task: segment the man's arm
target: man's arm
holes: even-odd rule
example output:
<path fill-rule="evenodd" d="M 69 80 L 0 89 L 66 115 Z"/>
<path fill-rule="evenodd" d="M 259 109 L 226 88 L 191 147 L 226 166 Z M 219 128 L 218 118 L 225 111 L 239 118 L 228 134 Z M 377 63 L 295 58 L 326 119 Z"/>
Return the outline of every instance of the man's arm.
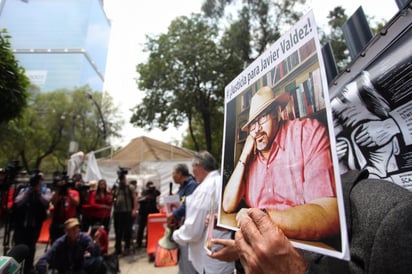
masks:
<path fill-rule="evenodd" d="M 195 197 L 191 195 L 189 199 L 192 198 L 194 199 L 190 201 L 191 203 L 191 210 L 186 211 L 186 216 L 184 224 L 178 229 L 173 232 L 173 240 L 182 245 L 186 244 L 190 242 L 195 242 L 200 240 L 203 235 L 205 228 L 205 222 L 207 214 L 209 213 L 210 195 L 205 193 L 201 193 Z"/>
<path fill-rule="evenodd" d="M 246 168 L 247 162 L 252 151 L 253 151 L 254 143 L 255 142 L 254 137 L 249 134 L 247 138 L 242 152 L 240 157 L 230 178 L 225 188 L 223 195 L 223 200 L 222 207 L 225 212 L 230 213 L 235 211 L 243 195 L 244 187 L 242 183 L 244 174 Z"/>
<path fill-rule="evenodd" d="M 132 196 L 133 204 L 132 215 L 134 218 L 137 214 L 137 211 L 139 207 L 137 196 L 136 192 L 134 191 L 132 191 Z"/>
<path fill-rule="evenodd" d="M 320 198 L 303 205 L 294 207 L 284 210 L 268 210 L 268 213 L 274 222 L 283 232 L 288 238 L 306 240 L 318 240 L 323 238 L 337 235 L 340 229 L 339 222 L 339 217 L 337 201 L 336 197 L 329 197 L 327 198 Z"/>

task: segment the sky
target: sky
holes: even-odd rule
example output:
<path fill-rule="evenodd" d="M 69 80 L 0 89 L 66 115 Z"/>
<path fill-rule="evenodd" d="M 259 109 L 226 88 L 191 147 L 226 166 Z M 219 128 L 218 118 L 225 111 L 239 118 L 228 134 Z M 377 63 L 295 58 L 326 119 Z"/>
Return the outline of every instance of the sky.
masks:
<path fill-rule="evenodd" d="M 143 52 L 146 35 L 166 33 L 170 22 L 176 17 L 193 13 L 200 12 L 202 0 L 153 0 L 147 1 L 125 0 L 104 0 L 106 14 L 111 21 L 112 26 L 108 57 L 106 69 L 104 89 L 113 97 L 115 103 L 119 108 L 125 124 L 120 132 L 123 137 L 111 140 L 113 146 L 125 146 L 133 139 L 141 136 L 145 136 L 165 142 L 174 144 L 181 140 L 187 125 L 177 129 L 173 127 L 164 132 L 158 129 L 148 132 L 133 126 L 129 123 L 132 113 L 130 109 L 137 105 L 142 100 L 144 93 L 138 90 L 136 82 L 136 65 L 147 61 L 147 53 Z M 345 9 L 347 15 L 351 15 L 361 6 L 367 16 L 377 19 L 384 19 L 388 21 L 398 10 L 395 0 L 362 0 L 354 1 L 344 0 L 340 1 L 332 0 L 307 0 L 304 12 L 313 10 L 317 24 L 321 27 L 326 25 L 328 12 L 340 4 Z"/>

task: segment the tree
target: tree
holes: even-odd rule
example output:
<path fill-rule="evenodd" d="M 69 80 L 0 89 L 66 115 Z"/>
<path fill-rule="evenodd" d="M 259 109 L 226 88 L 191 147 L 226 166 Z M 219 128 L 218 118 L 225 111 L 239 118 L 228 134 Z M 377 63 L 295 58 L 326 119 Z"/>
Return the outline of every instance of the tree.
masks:
<path fill-rule="evenodd" d="M 213 18 L 219 22 L 229 22 L 229 27 L 225 29 L 226 35 L 226 46 L 241 52 L 241 56 L 245 66 L 249 65 L 255 59 L 280 37 L 282 33 L 290 28 L 303 15 L 299 11 L 307 0 L 279 0 L 275 1 L 271 0 L 206 0 L 202 6 L 202 10 L 207 17 Z M 236 7 L 237 14 L 231 14 L 229 7 L 233 8 Z"/>
<path fill-rule="evenodd" d="M 325 31 L 326 30 L 321 31 L 321 41 L 324 45 L 326 42 L 330 42 L 332 47 L 337 68 L 339 72 L 343 72 L 344 70 L 351 61 L 345 39 L 344 40 L 343 32 L 341 28 L 350 17 L 345 13 L 345 9 L 340 6 L 336 6 L 333 10 L 329 11 L 327 18 L 328 20 L 328 24 L 330 28 L 329 32 Z M 367 17 L 368 22 L 371 27 L 372 34 L 377 34 L 381 28 L 387 23 L 382 19 L 376 20 L 372 17 Z"/>
<path fill-rule="evenodd" d="M 10 37 L 4 28 L 0 33 L 0 93 L 2 97 L 0 101 L 0 123 L 6 122 L 20 115 L 26 105 L 26 102 L 28 94 L 26 90 L 29 84 L 29 81 L 25 74 L 23 67 L 19 66 L 10 48 L 10 44 L 9 39 Z"/>
<path fill-rule="evenodd" d="M 340 6 L 336 6 L 333 10 L 329 11 L 327 18 L 328 20 L 328 24 L 330 28 L 329 32 L 324 30 L 320 31 L 321 41 L 323 44 L 330 43 L 333 50 L 336 66 L 339 72 L 342 72 L 346 67 L 350 61 L 349 51 L 348 51 L 341 27 L 348 19 L 348 17 L 345 13 L 345 9 Z"/>
<path fill-rule="evenodd" d="M 134 125 L 148 129 L 158 127 L 164 130 L 172 124 L 177 127 L 187 121 L 189 132 L 196 150 L 200 150 L 201 146 L 195 132 L 194 125 L 195 121 L 200 123 L 207 150 L 213 152 L 212 131 L 222 129 L 216 127 L 215 121 L 223 120 L 223 113 L 224 87 L 239 71 L 233 68 L 232 56 L 220 48 L 217 42 L 218 36 L 217 27 L 196 13 L 189 17 L 181 17 L 174 20 L 169 27 L 168 32 L 157 37 L 147 37 L 146 50 L 150 52 L 148 61 L 137 66 L 139 89 L 143 90 L 146 95 L 143 99 L 142 103 L 135 107 L 131 121 Z"/>
<path fill-rule="evenodd" d="M 172 22 L 167 33 L 156 37 L 149 37 L 145 49 L 150 52 L 147 63 L 137 65 L 137 71 L 139 75 L 138 87 L 146 93 L 142 103 L 134 108 L 131 122 L 136 126 L 143 127 L 149 130 L 157 126 L 163 130 L 172 125 L 179 126 L 187 120 L 190 142 L 186 137 L 185 144 L 191 144 L 195 150 L 200 150 L 205 145 L 207 150 L 216 155 L 221 155 L 224 101 L 224 87 L 273 42 L 280 36 L 280 23 L 291 24 L 298 20 L 300 13 L 292 12 L 294 5 L 305 2 L 303 0 L 287 1 L 248 1 L 239 11 L 237 20 L 231 20 L 230 24 L 221 24 L 220 20 L 225 11 L 225 6 L 236 1 L 226 1 L 206 1 L 204 5 L 209 5 L 209 13 L 205 10 L 209 20 L 199 15 L 194 15 L 190 18 L 184 17 L 178 18 Z M 218 29 L 219 25 L 229 26 L 225 29 Z"/>
<path fill-rule="evenodd" d="M 93 102 L 87 99 L 86 93 L 91 93 L 98 102 L 102 96 L 100 92 L 93 92 L 86 86 L 71 91 L 67 90 L 57 90 L 53 92 L 41 93 L 34 87 L 30 88 L 31 95 L 28 106 L 20 117 L 16 118 L 1 126 L 0 149 L 1 154 L 0 159 L 3 164 L 12 160 L 19 160 L 24 168 L 29 171 L 36 169 L 49 171 L 65 169 L 69 154 L 68 150 L 70 141 L 75 141 L 79 143 L 79 149 L 85 152 L 94 151 L 106 145 L 103 139 L 101 118 Z M 119 117 L 110 97 L 103 97 L 102 104 L 102 111 L 105 115 L 105 120 L 109 136 L 117 136 L 116 131 L 120 128 Z"/>

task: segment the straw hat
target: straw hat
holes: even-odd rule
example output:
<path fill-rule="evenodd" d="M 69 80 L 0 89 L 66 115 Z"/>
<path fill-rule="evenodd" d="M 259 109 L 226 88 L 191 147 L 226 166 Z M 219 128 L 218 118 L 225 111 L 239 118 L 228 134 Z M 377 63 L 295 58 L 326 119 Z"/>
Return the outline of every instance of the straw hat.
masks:
<path fill-rule="evenodd" d="M 247 131 L 248 127 L 252 121 L 267 109 L 273 103 L 278 103 L 283 109 L 288 103 L 290 98 L 290 94 L 285 92 L 281 93 L 281 91 L 275 92 L 268 86 L 264 86 L 257 91 L 252 97 L 250 106 L 248 122 L 242 126 L 242 131 Z"/>
<path fill-rule="evenodd" d="M 64 226 L 65 229 L 68 230 L 76 226 L 80 226 L 79 220 L 76 218 L 69 218 L 69 219 L 65 221 Z"/>
<path fill-rule="evenodd" d="M 89 181 L 87 185 L 90 189 L 91 190 L 96 190 L 97 188 L 98 182 L 96 180 L 92 180 L 90 181 Z"/>

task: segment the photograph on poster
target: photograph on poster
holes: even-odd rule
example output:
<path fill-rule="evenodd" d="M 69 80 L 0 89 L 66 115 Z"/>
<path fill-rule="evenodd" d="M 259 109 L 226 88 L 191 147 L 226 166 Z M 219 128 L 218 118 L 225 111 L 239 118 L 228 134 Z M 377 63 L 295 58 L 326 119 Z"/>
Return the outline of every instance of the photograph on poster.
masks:
<path fill-rule="evenodd" d="M 173 211 L 179 207 L 181 203 L 178 195 L 168 195 L 170 196 L 165 196 L 163 197 L 164 201 L 163 200 L 166 212 L 167 215 L 173 213 Z"/>
<path fill-rule="evenodd" d="M 393 182 L 407 189 L 412 191 L 412 39 L 412 31 L 410 23 L 405 29 L 395 21 L 391 26 L 389 34 L 395 37 L 382 46 L 381 39 L 374 43 L 365 54 L 370 58 L 362 57 L 355 61 L 361 70 L 351 72 L 351 80 L 344 81 L 339 78 L 335 81 L 340 84 L 338 88 L 333 87 L 331 91 L 334 95 L 331 100 L 340 169 L 342 173 L 348 170 L 357 170 L 368 169 L 370 178 L 382 179 Z M 374 49 L 379 46 L 385 50 L 374 53 Z"/>
<path fill-rule="evenodd" d="M 342 192 L 338 168 L 338 159 L 334 147 L 333 122 L 327 90 L 326 78 L 313 14 L 311 11 L 226 87 L 225 94 L 225 128 L 222 167 L 222 194 L 220 199 L 218 224 L 229 229 L 238 230 L 236 218 L 241 216 L 246 208 L 260 208 L 266 210 L 293 243 L 297 247 L 341 258 L 348 259 L 347 233 L 342 200 Z M 282 220 L 289 219 L 284 224 L 280 223 L 278 216 L 282 216 Z"/>

